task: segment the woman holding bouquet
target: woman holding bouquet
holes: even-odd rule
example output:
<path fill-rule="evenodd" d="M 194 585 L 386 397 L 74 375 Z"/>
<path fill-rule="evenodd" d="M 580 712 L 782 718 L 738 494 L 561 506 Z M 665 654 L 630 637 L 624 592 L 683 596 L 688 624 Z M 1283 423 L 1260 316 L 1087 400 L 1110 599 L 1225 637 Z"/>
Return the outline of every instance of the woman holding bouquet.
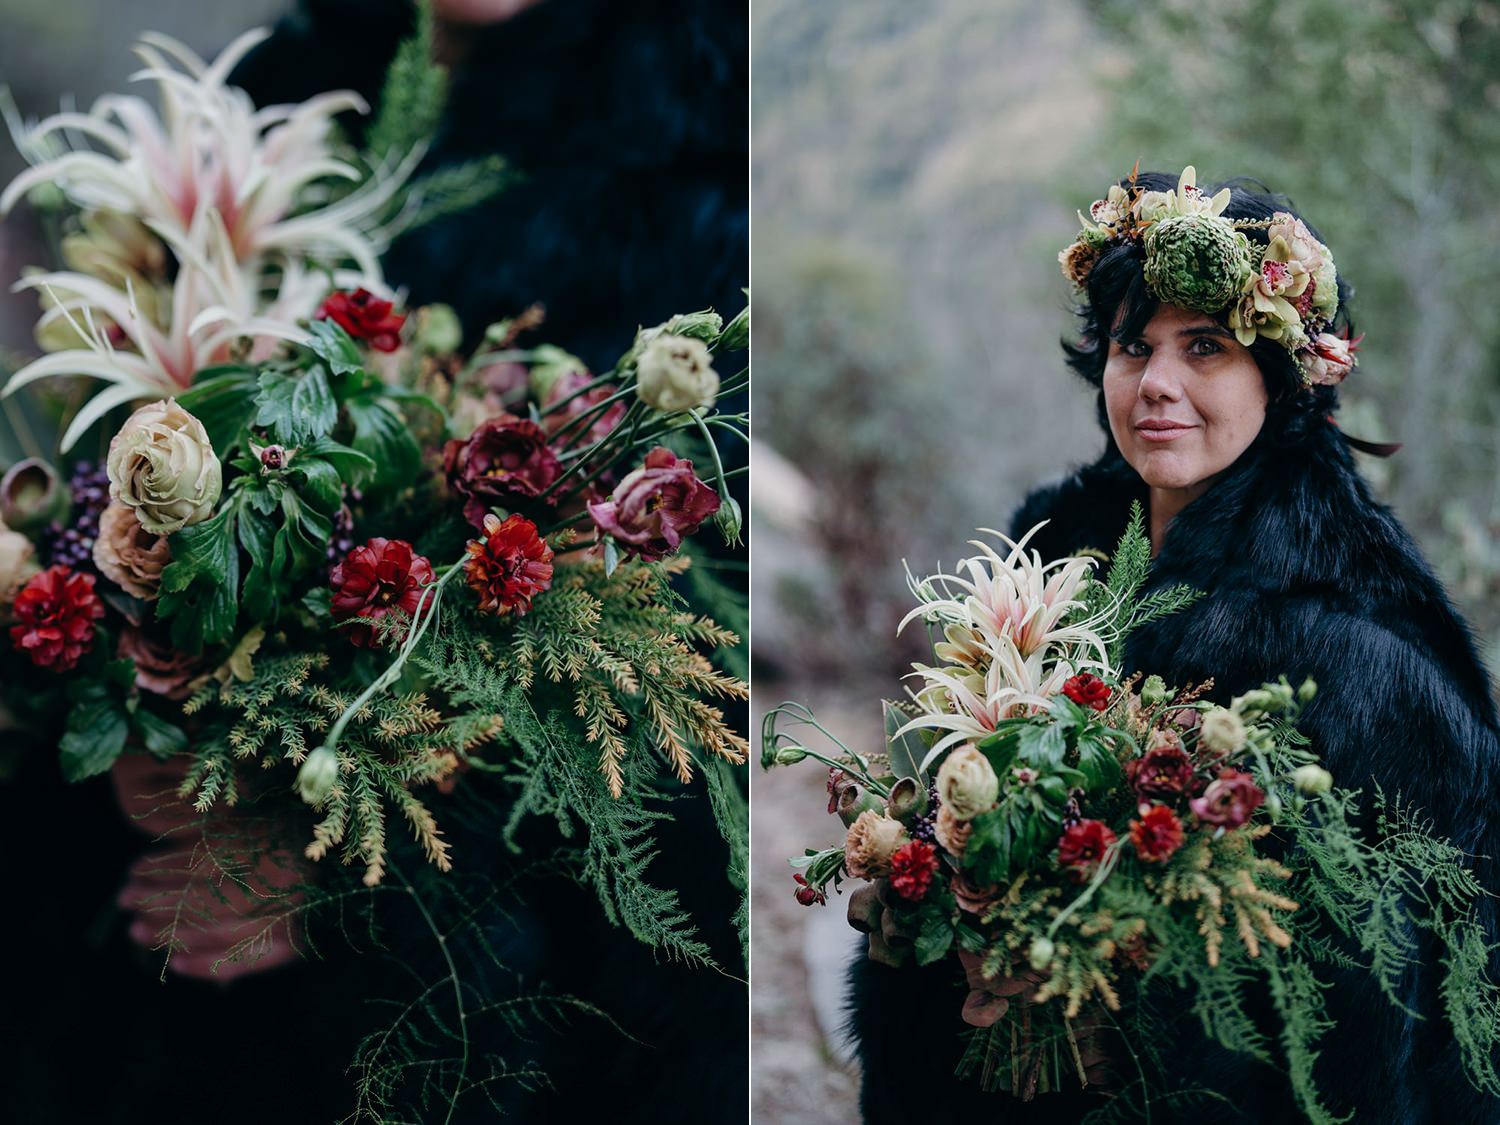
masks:
<path fill-rule="evenodd" d="M 1096 390 L 1106 449 L 1094 463 L 1028 497 L 1011 523 L 1014 539 L 1046 520 L 1026 545 L 1047 559 L 1114 549 L 1137 501 L 1147 515 L 1152 558 L 1146 591 L 1186 585 L 1202 593 L 1198 601 L 1131 634 L 1121 666 L 1182 686 L 1214 681 L 1207 696 L 1220 704 L 1281 676 L 1318 685 L 1297 726 L 1340 786 L 1401 798 L 1468 855 L 1483 888 L 1499 891 L 1500 828 L 1488 816 L 1500 755 L 1495 708 L 1469 633 L 1404 527 L 1373 498 L 1333 417 L 1339 383 L 1355 366 L 1354 345 L 1332 254 L 1286 200 L 1242 183 L 1200 191 L 1191 167 L 1180 177 L 1139 173 L 1112 187 L 1060 261 L 1080 294 L 1080 342 L 1065 346 L 1069 365 Z M 1500 1100 L 1476 1088 L 1460 1063 L 1461 1038 L 1445 1016 L 1438 945 L 1422 930 L 1394 1005 L 1369 973 L 1331 956 L 1320 973 L 1330 1019 L 1313 1073 L 1327 1111 L 1365 1123 L 1500 1121 Z M 853 1020 L 864 1067 L 863 1110 L 868 1121 L 907 1121 L 920 1111 L 969 1109 L 991 1120 L 1062 1122 L 1108 1108 L 1123 1076 L 1026 1103 L 953 1081 L 962 983 L 951 959 L 926 968 L 856 965 Z M 1083 1043 L 1091 1083 L 1117 1060 L 1143 1053 L 1161 1066 L 1163 1091 L 1213 1091 L 1150 1102 L 1151 1121 L 1281 1122 L 1303 1119 L 1280 1054 L 1267 1065 L 1218 1045 L 1204 1033 L 1204 1000 L 1178 992 L 1168 1039 L 1131 1045 L 1100 1032 Z M 1495 940 L 1494 906 L 1482 900 L 1475 907 L 1482 930 Z M 1137 1120 L 1138 1099 L 1121 1119 Z"/>

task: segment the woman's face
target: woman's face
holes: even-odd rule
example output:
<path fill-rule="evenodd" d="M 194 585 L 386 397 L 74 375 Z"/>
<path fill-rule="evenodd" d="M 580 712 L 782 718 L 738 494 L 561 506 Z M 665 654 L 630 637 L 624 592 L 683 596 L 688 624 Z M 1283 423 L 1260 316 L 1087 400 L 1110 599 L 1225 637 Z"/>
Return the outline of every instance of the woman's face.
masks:
<path fill-rule="evenodd" d="M 1264 421 L 1268 397 L 1261 372 L 1249 352 L 1229 330 L 1208 315 L 1163 304 L 1135 339 L 1111 340 L 1104 370 L 1103 387 L 1111 432 L 1123 456 L 1153 491 L 1153 499 L 1167 500 L 1175 511 L 1207 490 L 1255 439 Z"/>

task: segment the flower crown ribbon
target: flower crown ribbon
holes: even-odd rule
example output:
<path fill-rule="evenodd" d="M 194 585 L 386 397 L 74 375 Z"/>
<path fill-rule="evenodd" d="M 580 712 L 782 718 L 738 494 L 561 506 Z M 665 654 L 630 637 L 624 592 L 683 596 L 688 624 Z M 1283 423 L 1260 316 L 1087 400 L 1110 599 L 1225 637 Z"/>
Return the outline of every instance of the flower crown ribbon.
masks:
<path fill-rule="evenodd" d="M 1076 240 L 1058 255 L 1065 276 L 1081 291 L 1085 290 L 1096 261 L 1107 248 L 1129 244 L 1143 249 L 1146 288 L 1160 302 L 1217 316 L 1227 312 L 1227 322 L 1241 344 L 1249 347 L 1259 336 L 1276 341 L 1293 356 L 1305 385 L 1335 385 L 1355 366 L 1358 340 L 1332 330 L 1338 306 L 1337 276 L 1331 251 L 1295 215 L 1279 211 L 1268 220 L 1230 219 L 1222 214 L 1232 195 L 1227 187 L 1210 197 L 1197 187 L 1195 167 L 1186 167 L 1174 191 L 1147 191 L 1138 186 L 1134 170 L 1124 184 L 1112 184 L 1105 198 L 1093 203 Z M 1265 228 L 1269 242 L 1263 246 L 1246 238 L 1245 229 Z"/>

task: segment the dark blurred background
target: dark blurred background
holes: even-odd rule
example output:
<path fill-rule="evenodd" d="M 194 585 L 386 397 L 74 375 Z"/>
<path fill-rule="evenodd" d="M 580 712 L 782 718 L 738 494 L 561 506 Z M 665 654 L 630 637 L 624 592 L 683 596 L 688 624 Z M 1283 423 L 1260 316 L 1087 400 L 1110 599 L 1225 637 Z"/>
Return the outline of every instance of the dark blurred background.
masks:
<path fill-rule="evenodd" d="M 1358 437 L 1406 443 L 1391 461 L 1364 461 L 1365 472 L 1422 544 L 1489 653 L 1500 636 L 1500 441 L 1500 306 L 1495 302 L 1500 188 L 1500 6 L 1473 0 L 1348 4 L 1333 0 L 1075 0 L 1045 5 L 988 0 L 834 3 L 759 0 L 752 13 L 756 415 L 754 609 L 755 701 L 763 709 L 789 698 L 812 703 L 836 735 L 871 750 L 880 745 L 878 698 L 894 696 L 926 637 L 893 633 L 909 602 L 900 561 L 922 574 L 962 557 L 975 527 L 1003 528 L 1026 490 L 1099 452 L 1091 394 L 1064 369 L 1057 341 L 1074 330 L 1056 254 L 1078 231 L 1076 216 L 1132 166 L 1175 173 L 1192 162 L 1202 184 L 1245 174 L 1290 197 L 1316 227 L 1356 292 L 1352 317 L 1365 336 L 1358 368 L 1344 385 L 1340 424 Z M 841 964 L 854 944 L 838 899 L 825 908 L 798 907 L 784 857 L 839 841 L 818 770 L 805 766 L 754 777 L 754 1105 L 770 1120 L 798 1123 L 852 1121 L 854 1080 L 835 1058 Z"/>

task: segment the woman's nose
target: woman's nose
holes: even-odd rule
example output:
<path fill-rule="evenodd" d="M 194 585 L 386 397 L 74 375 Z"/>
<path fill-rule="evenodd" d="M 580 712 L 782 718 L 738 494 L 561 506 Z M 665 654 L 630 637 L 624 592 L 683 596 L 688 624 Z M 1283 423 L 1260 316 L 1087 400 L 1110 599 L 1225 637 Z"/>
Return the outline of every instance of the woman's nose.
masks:
<path fill-rule="evenodd" d="M 1165 400 L 1174 401 L 1182 397 L 1182 381 L 1179 363 L 1176 357 L 1158 350 L 1151 354 L 1142 373 L 1139 388 L 1140 397 L 1149 400 Z"/>

